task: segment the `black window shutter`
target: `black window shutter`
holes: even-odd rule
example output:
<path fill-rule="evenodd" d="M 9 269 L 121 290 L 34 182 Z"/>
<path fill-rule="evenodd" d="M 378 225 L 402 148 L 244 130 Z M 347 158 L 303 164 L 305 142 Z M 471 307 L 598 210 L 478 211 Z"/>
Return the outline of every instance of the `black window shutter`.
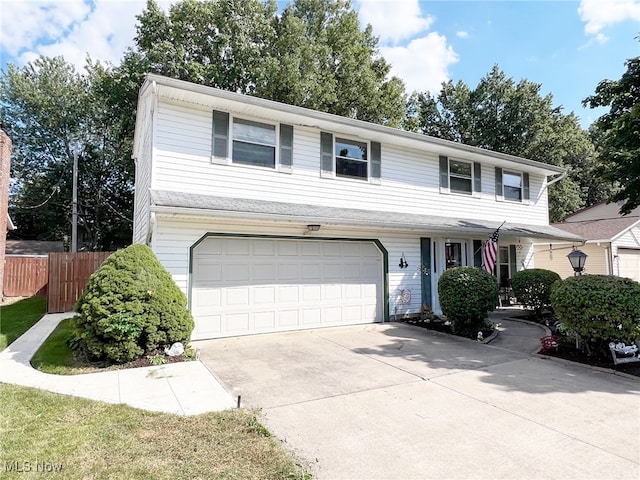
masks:
<path fill-rule="evenodd" d="M 321 132 L 321 172 L 326 173 L 332 173 L 334 170 L 333 141 L 333 134 L 325 132 Z"/>
<path fill-rule="evenodd" d="M 293 158 L 293 126 L 284 124 L 280 124 L 280 146 L 279 159 L 280 167 L 286 170 L 291 170 L 292 166 Z"/>
<path fill-rule="evenodd" d="M 481 183 L 482 185 L 481 178 L 481 164 L 477 162 L 473 162 L 474 176 L 474 185 L 473 190 L 476 192 L 481 192 L 482 190 Z"/>
<path fill-rule="evenodd" d="M 381 179 L 381 146 L 380 142 L 371 142 L 371 156 L 370 160 L 371 170 L 371 178 Z"/>
<path fill-rule="evenodd" d="M 481 267 L 482 265 L 482 241 L 480 240 L 473 240 L 473 255 L 474 267 Z"/>
<path fill-rule="evenodd" d="M 495 187 L 496 195 L 499 196 L 503 196 L 502 172 L 502 169 L 496 166 L 495 171 Z"/>
<path fill-rule="evenodd" d="M 444 156 L 439 156 L 440 183 L 440 188 L 449 188 L 449 176 L 448 157 Z"/>
<path fill-rule="evenodd" d="M 212 126 L 212 131 L 213 135 L 212 142 L 212 153 L 214 157 L 221 158 L 227 158 L 228 154 L 229 121 L 229 113 L 218 111 L 213 111 Z"/>
<path fill-rule="evenodd" d="M 529 176 L 529 174 L 527 173 L 523 173 L 523 199 L 525 200 L 529 200 L 530 198 Z"/>

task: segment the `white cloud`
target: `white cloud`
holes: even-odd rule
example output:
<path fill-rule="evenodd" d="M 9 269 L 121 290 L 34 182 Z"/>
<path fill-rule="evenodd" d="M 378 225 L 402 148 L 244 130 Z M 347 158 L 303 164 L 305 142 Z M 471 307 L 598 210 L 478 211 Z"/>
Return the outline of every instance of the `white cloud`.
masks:
<path fill-rule="evenodd" d="M 463 39 L 465 39 L 469 37 L 469 33 L 466 31 L 457 31 L 456 34 L 457 37 Z"/>
<path fill-rule="evenodd" d="M 442 82 L 449 80 L 448 67 L 458 61 L 458 56 L 447 42 L 445 36 L 433 32 L 423 37 L 412 40 L 405 46 L 381 47 L 381 53 L 392 66 L 392 74 L 397 76 L 403 80 L 408 91 L 429 91 L 433 93 L 439 92 Z"/>
<path fill-rule="evenodd" d="M 585 33 L 589 35 L 598 35 L 606 27 L 629 20 L 640 22 L 640 0 L 581 0 L 578 12 L 581 20 L 585 22 Z M 603 43 L 607 38 L 603 35 L 595 39 L 599 43 Z"/>
<path fill-rule="evenodd" d="M 375 34 L 379 36 L 381 44 L 391 43 L 395 44 L 411 38 L 428 30 L 434 21 L 433 17 L 422 12 L 418 0 L 356 0 L 354 6 L 358 11 L 360 20 L 363 25 L 371 24 Z"/>
<path fill-rule="evenodd" d="M 17 62 L 22 65 L 42 55 L 51 56 L 64 56 L 67 61 L 74 64 L 79 69 L 84 66 L 87 53 L 94 59 L 118 63 L 126 48 L 132 45 L 135 34 L 136 16 L 141 13 L 145 6 L 145 0 L 94 0 L 91 5 L 87 0 L 38 1 L 32 0 L 2 0 L 3 15 L 0 20 L 0 46 L 7 55 L 15 58 Z M 165 10 L 171 2 L 165 0 L 157 2 Z"/>

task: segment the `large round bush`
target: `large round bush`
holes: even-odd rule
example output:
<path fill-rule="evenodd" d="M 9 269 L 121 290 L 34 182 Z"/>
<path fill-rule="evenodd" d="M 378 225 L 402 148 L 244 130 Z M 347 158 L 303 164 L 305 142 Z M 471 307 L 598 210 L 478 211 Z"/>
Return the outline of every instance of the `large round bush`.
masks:
<path fill-rule="evenodd" d="M 543 311 L 551 309 L 551 289 L 553 284 L 562 279 L 559 275 L 552 271 L 544 269 L 527 269 L 515 273 L 511 281 L 514 296 L 517 298 L 519 303 L 536 315 L 541 315 Z"/>
<path fill-rule="evenodd" d="M 97 271 L 90 278 L 84 293 L 75 306 L 79 314 L 75 324 L 81 347 L 93 358 L 122 363 L 139 358 L 146 353 L 176 342 L 187 342 L 194 327 L 194 321 L 186 306 L 186 297 L 148 246 L 137 244 L 116 252 L 107 258 Z"/>
<path fill-rule="evenodd" d="M 602 275 L 585 275 L 568 278 L 556 284 L 552 290 L 551 297 L 552 305 L 556 316 L 565 330 L 572 334 L 579 335 L 586 345 L 590 354 L 594 355 L 599 354 L 606 355 L 608 351 L 607 345 L 611 341 L 619 341 L 631 343 L 640 337 L 640 283 L 626 278 Z"/>
<path fill-rule="evenodd" d="M 438 282 L 438 292 L 443 313 L 452 323 L 454 331 L 460 335 L 474 335 L 485 326 L 485 321 L 488 317 L 488 312 L 494 310 L 497 303 L 499 288 L 496 278 L 483 269 L 474 267 L 458 267 L 444 271 Z"/>

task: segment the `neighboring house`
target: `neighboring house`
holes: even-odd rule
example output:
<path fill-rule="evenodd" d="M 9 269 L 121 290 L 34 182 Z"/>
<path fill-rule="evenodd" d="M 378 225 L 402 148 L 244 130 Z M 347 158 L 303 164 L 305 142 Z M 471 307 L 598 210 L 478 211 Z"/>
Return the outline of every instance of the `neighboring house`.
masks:
<path fill-rule="evenodd" d="M 418 311 L 425 305 L 440 313 L 437 284 L 444 269 L 466 265 L 480 265 L 482 245 L 501 224 L 497 273 L 503 284 L 519 269 L 533 267 L 533 241 L 580 241 L 578 236 L 548 226 L 548 186 L 566 174 L 563 168 L 409 132 L 149 74 L 140 91 L 134 145 L 136 168 L 134 243 L 148 243 L 187 296 L 196 324 L 193 339 L 384 321 Z"/>
<path fill-rule="evenodd" d="M 640 281 L 640 206 L 624 217 L 619 214 L 621 203 L 602 203 L 587 208 L 568 216 L 563 223 L 555 224 L 553 226 L 586 239 L 585 245 L 559 242 L 552 242 L 535 246 L 535 266 L 555 271 L 563 278 L 574 275 L 573 271 L 566 256 L 576 244 L 587 256 L 584 273 L 593 274 L 615 275 Z"/>
<path fill-rule="evenodd" d="M 7 240 L 6 245 L 6 256 L 46 256 L 51 252 L 64 252 L 64 245 L 62 241 L 48 241 L 26 240 Z"/>

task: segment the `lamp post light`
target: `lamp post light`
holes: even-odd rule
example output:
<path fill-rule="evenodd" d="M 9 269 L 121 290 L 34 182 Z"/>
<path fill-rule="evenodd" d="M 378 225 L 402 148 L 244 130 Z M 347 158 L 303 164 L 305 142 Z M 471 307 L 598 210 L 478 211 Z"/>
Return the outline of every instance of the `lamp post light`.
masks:
<path fill-rule="evenodd" d="M 581 251 L 576 249 L 569 254 L 567 256 L 569 260 L 574 271 L 574 276 L 582 275 L 586 261 L 588 255 Z"/>

